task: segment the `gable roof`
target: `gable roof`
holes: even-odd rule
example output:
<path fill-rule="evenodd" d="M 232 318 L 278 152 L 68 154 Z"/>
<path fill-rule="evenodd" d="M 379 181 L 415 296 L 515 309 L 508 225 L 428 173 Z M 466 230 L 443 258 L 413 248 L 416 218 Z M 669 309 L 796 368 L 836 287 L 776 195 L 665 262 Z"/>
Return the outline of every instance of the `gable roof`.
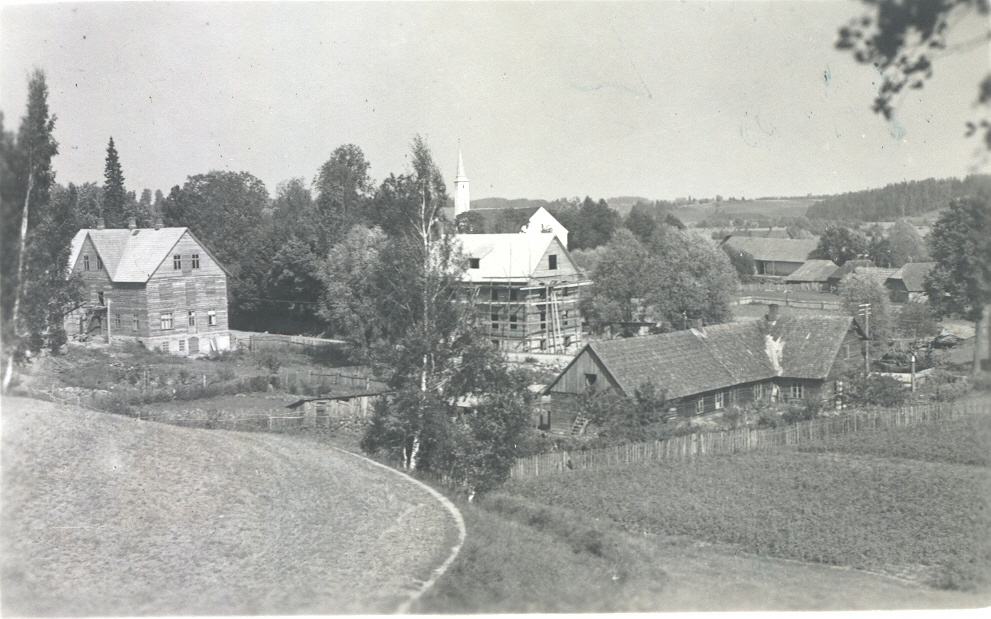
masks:
<path fill-rule="evenodd" d="M 831 370 L 840 348 L 852 324 L 852 317 L 842 316 L 784 314 L 769 326 L 764 319 L 708 326 L 702 330 L 691 329 L 652 336 L 591 342 L 574 358 L 572 365 L 587 351 L 596 357 L 613 382 L 628 396 L 644 383 L 651 382 L 673 399 L 778 377 L 810 379 L 825 379 Z M 547 389 L 550 390 L 570 368 L 570 364 Z"/>
<path fill-rule="evenodd" d="M 935 262 L 911 262 L 904 265 L 888 278 L 888 281 L 895 280 L 901 280 L 909 292 L 920 292 L 924 291 L 924 281 L 930 270 L 935 266 Z"/>
<path fill-rule="evenodd" d="M 496 279 L 520 279 L 525 280 L 531 277 L 541 260 L 552 244 L 556 244 L 560 254 L 573 263 L 567 250 L 555 235 L 549 234 L 456 234 L 456 240 L 460 242 L 464 253 L 468 258 L 479 258 L 479 268 L 466 270 L 465 280 L 478 282 Z"/>
<path fill-rule="evenodd" d="M 832 260 L 815 260 L 806 261 L 786 278 L 786 282 L 826 282 L 831 275 L 839 268 Z"/>
<path fill-rule="evenodd" d="M 781 262 L 805 262 L 809 255 L 818 245 L 818 239 L 794 239 L 745 237 L 734 235 L 727 238 L 724 242 L 736 249 L 751 254 L 755 260 Z"/>
<path fill-rule="evenodd" d="M 72 240 L 69 262 L 70 268 L 76 263 L 87 238 L 91 241 L 97 253 L 103 262 L 111 281 L 117 283 L 146 283 L 182 237 L 187 234 L 229 275 L 226 269 L 198 239 L 185 227 L 174 227 L 157 229 L 151 228 L 133 229 L 81 229 Z"/>

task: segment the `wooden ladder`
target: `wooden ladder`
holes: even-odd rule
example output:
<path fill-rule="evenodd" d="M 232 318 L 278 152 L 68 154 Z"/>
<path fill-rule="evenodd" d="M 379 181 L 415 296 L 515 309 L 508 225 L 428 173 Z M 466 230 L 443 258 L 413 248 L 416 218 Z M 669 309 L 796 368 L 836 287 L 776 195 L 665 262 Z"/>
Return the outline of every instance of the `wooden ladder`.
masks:
<path fill-rule="evenodd" d="M 586 417 L 580 412 L 576 417 L 573 423 L 571 430 L 571 435 L 578 435 L 582 434 L 587 426 L 590 422 L 590 419 Z"/>

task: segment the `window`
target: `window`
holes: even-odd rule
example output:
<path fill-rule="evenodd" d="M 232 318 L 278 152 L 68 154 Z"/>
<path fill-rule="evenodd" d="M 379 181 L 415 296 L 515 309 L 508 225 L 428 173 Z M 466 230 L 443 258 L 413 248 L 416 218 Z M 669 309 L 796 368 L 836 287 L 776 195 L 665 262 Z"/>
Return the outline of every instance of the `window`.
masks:
<path fill-rule="evenodd" d="M 510 301 L 517 301 L 518 299 L 518 292 L 520 292 L 516 289 L 511 288 L 510 291 Z"/>
<path fill-rule="evenodd" d="M 546 311 L 541 311 L 540 314 L 540 329 L 546 329 Z"/>
<path fill-rule="evenodd" d="M 550 254 L 548 257 L 548 270 L 557 270 L 557 254 Z"/>
<path fill-rule="evenodd" d="M 518 325 L 517 326 L 518 314 L 514 313 L 510 315 L 510 329 L 512 330 L 516 330 Z"/>
<path fill-rule="evenodd" d="M 200 267 L 200 261 L 199 254 L 192 254 L 191 257 L 191 268 L 194 269 L 199 269 Z"/>
<path fill-rule="evenodd" d="M 192 327 L 196 326 L 196 322 L 195 311 L 188 311 L 188 326 Z"/>
<path fill-rule="evenodd" d="M 134 314 L 133 319 L 133 331 L 139 331 L 140 325 L 139 316 Z"/>
<path fill-rule="evenodd" d="M 182 339 L 178 341 L 178 348 L 179 352 L 185 352 L 186 344 L 186 340 Z"/>
<path fill-rule="evenodd" d="M 173 254 L 173 266 L 174 270 L 182 270 L 182 263 L 181 254 Z"/>
<path fill-rule="evenodd" d="M 170 351 L 170 344 L 167 340 L 161 344 L 161 351 L 165 353 L 169 353 Z"/>
<path fill-rule="evenodd" d="M 795 399 L 804 399 L 804 385 L 800 384 L 791 384 L 789 390 L 789 394 L 790 398 Z"/>
<path fill-rule="evenodd" d="M 491 328 L 494 329 L 498 329 L 499 327 L 499 314 L 497 313 L 492 313 L 491 316 Z"/>
<path fill-rule="evenodd" d="M 764 384 L 757 384 L 753 386 L 753 400 L 761 400 L 764 396 Z"/>
<path fill-rule="evenodd" d="M 161 330 L 169 330 L 173 329 L 173 316 L 172 312 L 167 312 L 160 315 L 161 323 Z"/>
<path fill-rule="evenodd" d="M 99 270 L 103 270 L 103 264 L 101 256 L 97 256 L 96 259 L 96 269 Z"/>
<path fill-rule="evenodd" d="M 122 330 L 122 318 L 121 313 L 118 312 L 114 314 L 114 328 L 118 330 Z"/>
<path fill-rule="evenodd" d="M 216 316 L 216 312 L 212 310 L 211 310 L 209 311 L 208 312 L 208 325 L 211 326 L 215 326 L 217 325 Z"/>
<path fill-rule="evenodd" d="M 597 374 L 593 373 L 587 373 L 584 375 L 585 379 L 585 383 L 586 387 L 594 387 L 597 381 Z M 543 344 L 543 339 L 542 342 Z"/>
<path fill-rule="evenodd" d="M 563 341 L 563 345 L 566 349 L 570 346 L 571 342 L 571 336 L 564 336 Z"/>
<path fill-rule="evenodd" d="M 83 268 L 86 272 L 90 270 L 90 259 L 89 255 L 84 255 L 83 258 Z"/>
<path fill-rule="evenodd" d="M 695 410 L 696 414 L 701 414 L 705 412 L 704 398 L 699 398 L 696 402 Z"/>
<path fill-rule="evenodd" d="M 105 299 L 104 292 L 100 291 L 102 292 L 98 292 L 98 301 L 99 305 L 104 306 L 105 304 Z"/>
<path fill-rule="evenodd" d="M 480 259 L 478 258 L 469 258 L 469 268 L 472 269 L 479 269 L 480 267 Z"/>
<path fill-rule="evenodd" d="M 491 291 L 491 300 L 494 301 L 498 301 L 499 299 L 499 294 L 497 289 L 493 288 Z"/>
<path fill-rule="evenodd" d="M 714 401 L 715 409 L 720 409 L 724 408 L 725 402 L 725 392 L 717 392 L 714 397 Z"/>

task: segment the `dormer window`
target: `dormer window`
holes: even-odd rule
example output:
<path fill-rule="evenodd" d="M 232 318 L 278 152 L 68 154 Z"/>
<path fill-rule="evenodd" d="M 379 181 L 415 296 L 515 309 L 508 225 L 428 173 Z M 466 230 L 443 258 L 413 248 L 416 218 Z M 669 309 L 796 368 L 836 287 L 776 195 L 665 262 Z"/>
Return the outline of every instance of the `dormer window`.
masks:
<path fill-rule="evenodd" d="M 480 258 L 469 258 L 469 268 L 472 269 L 479 269 L 480 267 Z"/>

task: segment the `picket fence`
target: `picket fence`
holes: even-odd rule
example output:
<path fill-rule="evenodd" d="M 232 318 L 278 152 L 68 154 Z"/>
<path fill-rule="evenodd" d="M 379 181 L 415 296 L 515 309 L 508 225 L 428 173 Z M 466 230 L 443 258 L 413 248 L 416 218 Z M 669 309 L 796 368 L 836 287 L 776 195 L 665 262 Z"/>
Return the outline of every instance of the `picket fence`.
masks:
<path fill-rule="evenodd" d="M 767 305 L 774 304 L 803 309 L 812 309 L 834 311 L 845 311 L 843 302 L 839 301 L 815 300 L 788 298 L 780 298 L 768 296 L 762 296 L 758 294 L 752 294 L 748 296 L 742 296 L 732 301 L 732 304 L 739 305 Z"/>
<path fill-rule="evenodd" d="M 836 436 L 893 427 L 909 426 L 977 414 L 991 414 L 991 398 L 950 403 L 938 403 L 891 409 L 877 409 L 845 412 L 841 415 L 815 419 L 777 428 L 753 429 L 744 428 L 727 431 L 717 431 L 679 436 L 657 441 L 578 451 L 556 451 L 517 459 L 510 471 L 510 478 L 521 478 L 560 473 L 570 470 L 594 469 L 613 465 L 662 460 L 683 460 L 712 455 L 737 453 L 812 442 Z"/>

